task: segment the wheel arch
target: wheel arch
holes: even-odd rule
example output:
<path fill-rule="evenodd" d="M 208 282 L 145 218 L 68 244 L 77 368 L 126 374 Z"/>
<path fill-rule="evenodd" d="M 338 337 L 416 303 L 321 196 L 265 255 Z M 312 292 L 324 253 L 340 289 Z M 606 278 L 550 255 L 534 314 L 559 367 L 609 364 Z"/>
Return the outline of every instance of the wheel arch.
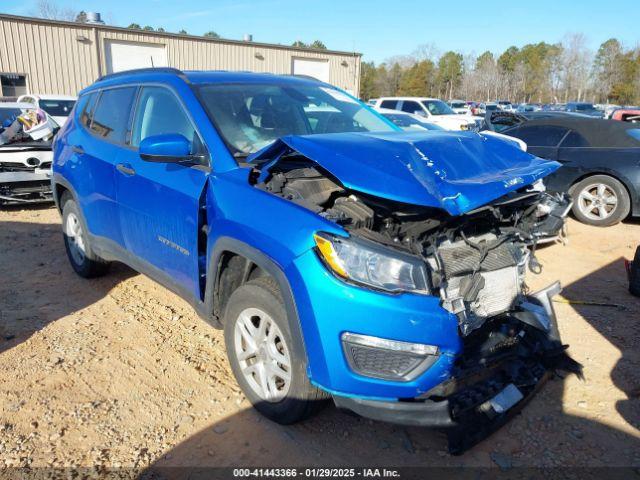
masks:
<path fill-rule="evenodd" d="M 228 298 L 220 298 L 220 295 L 229 295 L 241 285 L 254 278 L 265 275 L 273 277 L 277 283 L 283 300 L 291 333 L 297 351 L 301 352 L 306 355 L 300 322 L 292 290 L 288 280 L 282 269 L 269 257 L 259 250 L 239 240 L 229 237 L 221 237 L 216 241 L 211 250 L 207 270 L 207 284 L 205 294 L 205 310 L 209 312 L 208 319 L 218 328 L 223 327 L 224 307 Z"/>
<path fill-rule="evenodd" d="M 64 178 L 59 176 L 52 177 L 52 191 L 54 202 L 60 214 L 62 214 L 62 209 L 63 205 L 61 203 L 62 196 L 66 193 L 69 193 L 77 202 L 77 196 L 75 191 L 71 184 Z"/>

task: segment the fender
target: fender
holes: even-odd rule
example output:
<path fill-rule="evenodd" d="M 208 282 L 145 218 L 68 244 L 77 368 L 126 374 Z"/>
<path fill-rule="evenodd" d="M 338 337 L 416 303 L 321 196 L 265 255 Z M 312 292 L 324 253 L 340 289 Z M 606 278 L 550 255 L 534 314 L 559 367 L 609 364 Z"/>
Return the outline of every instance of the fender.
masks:
<path fill-rule="evenodd" d="M 255 248 L 241 241 L 231 237 L 223 236 L 216 240 L 210 253 L 210 258 L 207 268 L 207 287 L 205 293 L 205 311 L 209 312 L 205 319 L 215 327 L 219 328 L 223 327 L 221 319 L 213 315 L 214 307 L 214 292 L 217 286 L 218 276 L 218 267 L 223 252 L 231 252 L 244 257 L 272 276 L 277 282 L 283 298 L 288 323 L 296 351 L 306 358 L 306 351 L 296 305 L 289 282 L 281 268 L 269 257 Z"/>
<path fill-rule="evenodd" d="M 54 173 L 51 178 L 51 185 L 53 196 L 54 202 L 59 212 L 62 213 L 61 209 L 62 207 L 59 202 L 60 202 L 57 186 L 60 185 L 69 191 L 75 200 L 78 201 L 78 197 L 76 192 L 74 188 L 68 180 L 64 177 L 58 173 Z"/>

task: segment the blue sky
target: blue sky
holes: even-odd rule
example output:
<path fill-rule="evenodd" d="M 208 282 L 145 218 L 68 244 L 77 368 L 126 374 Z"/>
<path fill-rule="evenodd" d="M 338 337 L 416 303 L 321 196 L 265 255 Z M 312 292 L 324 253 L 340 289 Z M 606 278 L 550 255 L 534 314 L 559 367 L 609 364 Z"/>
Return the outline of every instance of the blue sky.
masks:
<path fill-rule="evenodd" d="M 628 46 L 640 44 L 640 0 L 503 0 L 499 1 L 487 0 L 401 0 L 397 1 L 361 0 L 320 0 L 311 2 L 302 0 L 191 0 L 178 3 L 165 0 L 78 0 L 49 0 L 60 7 L 89 11 L 100 11 L 109 22 L 119 26 L 126 26 L 132 22 L 177 31 L 183 28 L 194 35 L 214 30 L 224 37 L 240 40 L 245 33 L 252 33 L 255 41 L 288 44 L 298 39 L 307 42 L 320 38 L 330 49 L 362 52 L 365 60 L 379 62 L 393 55 L 410 54 L 419 44 L 435 44 L 440 51 L 453 50 L 465 53 L 500 52 L 512 45 L 518 46 L 537 41 L 557 42 L 567 33 L 582 32 L 586 34 L 591 48 L 596 49 L 602 41 L 614 36 Z M 1 0 L 0 12 L 30 16 L 35 10 L 36 0 Z"/>

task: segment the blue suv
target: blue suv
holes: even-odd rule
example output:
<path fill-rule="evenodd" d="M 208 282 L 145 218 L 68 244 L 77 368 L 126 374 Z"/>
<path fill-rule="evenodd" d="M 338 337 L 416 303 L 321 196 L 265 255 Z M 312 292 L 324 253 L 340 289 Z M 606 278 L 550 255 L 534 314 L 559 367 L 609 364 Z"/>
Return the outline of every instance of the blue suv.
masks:
<path fill-rule="evenodd" d="M 229 361 L 240 387 L 258 411 L 285 425 L 306 418 L 331 397 L 337 406 L 374 419 L 438 428 L 448 432 L 451 452 L 459 453 L 490 433 L 524 404 L 555 368 L 580 372 L 561 344 L 550 297 L 559 291 L 558 283 L 537 293 L 527 291 L 525 271 L 540 269 L 535 257 L 536 244 L 558 237 L 571 201 L 564 194 L 546 192 L 541 179 L 560 167 L 554 162 L 541 160 L 496 137 L 470 132 L 403 132 L 361 102 L 333 86 L 305 77 L 229 72 L 183 72 L 173 69 L 144 69 L 105 76 L 81 92 L 73 113 L 54 143 L 53 190 L 62 218 L 65 245 L 72 268 L 83 277 L 103 275 L 112 261 L 124 262 L 186 298 L 203 319 L 224 332 Z"/>

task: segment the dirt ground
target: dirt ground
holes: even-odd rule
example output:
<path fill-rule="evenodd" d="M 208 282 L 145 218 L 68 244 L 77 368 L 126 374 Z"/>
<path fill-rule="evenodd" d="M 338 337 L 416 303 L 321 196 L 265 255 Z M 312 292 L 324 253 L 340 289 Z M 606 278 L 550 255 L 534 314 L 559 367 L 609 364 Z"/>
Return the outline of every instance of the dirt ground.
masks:
<path fill-rule="evenodd" d="M 518 466 L 640 466 L 640 364 L 638 350 L 640 338 L 640 300 L 628 294 L 622 258 L 631 258 L 640 238 L 640 222 L 633 221 L 603 230 L 569 221 L 569 244 L 541 248 L 538 253 L 545 269 L 529 282 L 534 289 L 561 279 L 566 299 L 619 304 L 608 306 L 556 303 L 561 334 L 573 357 L 585 365 L 585 381 L 572 377 L 550 381 L 525 409 L 504 428 L 460 457 L 448 456 L 444 437 L 432 431 L 374 422 L 343 413 L 330 406 L 310 421 L 286 428 L 267 421 L 252 410 L 237 387 L 226 360 L 222 334 L 201 321 L 183 300 L 125 266 L 117 265 L 107 277 L 89 281 L 76 277 L 68 264 L 64 250 L 58 213 L 53 207 L 0 210 L 0 466 L 173 466 L 298 465 L 497 466 L 503 469 Z"/>

